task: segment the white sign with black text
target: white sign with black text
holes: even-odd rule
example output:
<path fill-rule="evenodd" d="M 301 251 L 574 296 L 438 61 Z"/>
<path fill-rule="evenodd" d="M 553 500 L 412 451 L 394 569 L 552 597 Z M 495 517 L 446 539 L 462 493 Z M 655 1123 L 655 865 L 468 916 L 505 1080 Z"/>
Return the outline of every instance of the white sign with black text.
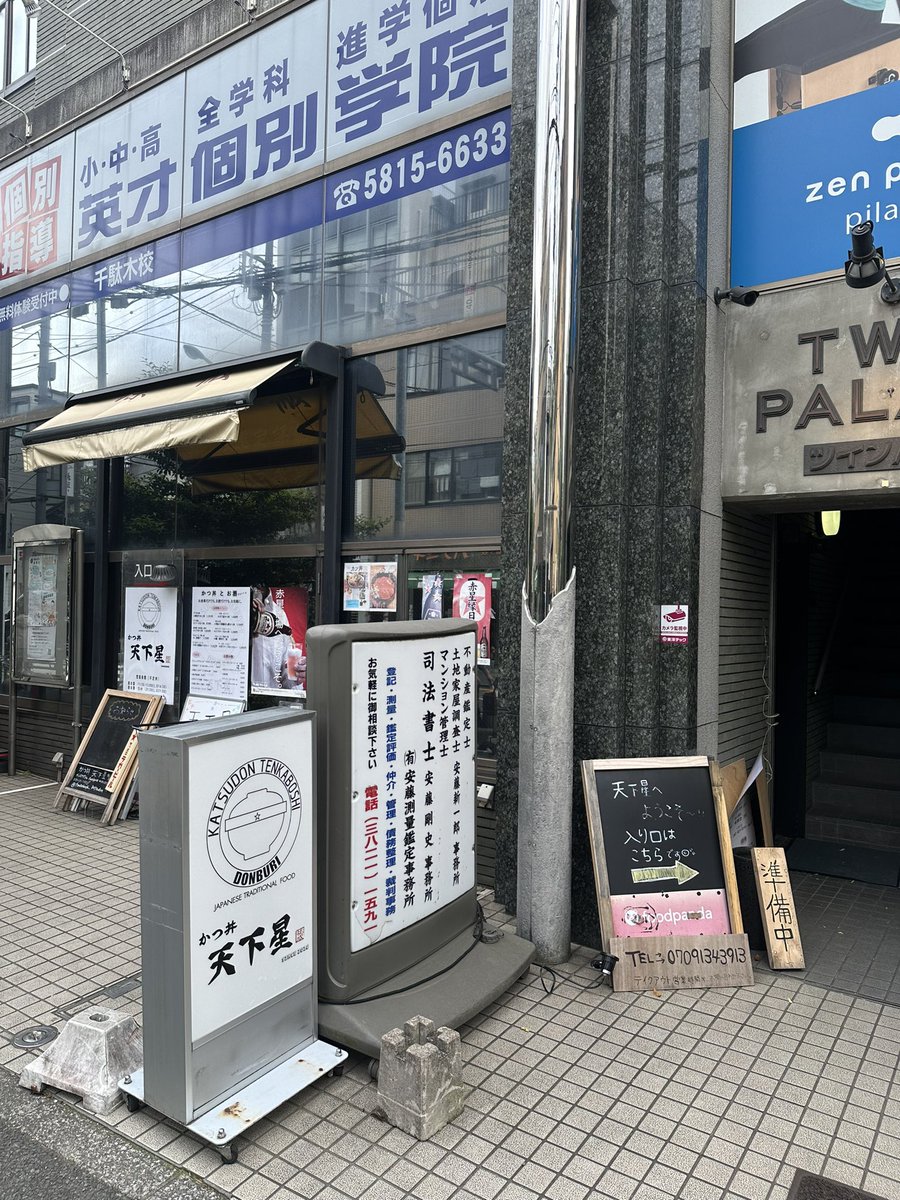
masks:
<path fill-rule="evenodd" d="M 352 648 L 351 950 L 356 951 L 379 942 L 446 906 L 475 885 L 476 640 L 473 632 L 450 637 L 355 643 Z"/>
<path fill-rule="evenodd" d="M 178 603 L 178 587 L 138 587 L 125 588 L 125 626 L 124 641 L 123 690 L 163 696 L 167 704 L 175 703 L 175 685 Z"/>
<path fill-rule="evenodd" d="M 190 693 L 197 696 L 214 697 L 238 701 L 246 701 L 248 686 L 250 632 L 250 587 L 217 587 L 193 587 L 190 660 Z"/>

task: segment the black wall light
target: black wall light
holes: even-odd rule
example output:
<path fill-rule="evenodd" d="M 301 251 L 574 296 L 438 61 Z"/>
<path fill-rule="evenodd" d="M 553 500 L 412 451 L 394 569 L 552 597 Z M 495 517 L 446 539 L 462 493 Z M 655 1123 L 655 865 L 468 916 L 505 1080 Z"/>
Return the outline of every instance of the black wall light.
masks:
<path fill-rule="evenodd" d="M 760 295 L 759 291 L 737 286 L 729 289 L 714 288 L 714 303 L 718 307 L 723 299 L 744 307 L 750 307 L 755 304 Z"/>
<path fill-rule="evenodd" d="M 874 223 L 870 220 L 854 226 L 851 230 L 851 247 L 848 260 L 845 264 L 845 280 L 848 286 L 855 289 L 867 288 L 884 281 L 880 294 L 882 301 L 891 305 L 900 303 L 900 285 L 893 280 L 886 267 L 882 247 L 874 247 Z"/>

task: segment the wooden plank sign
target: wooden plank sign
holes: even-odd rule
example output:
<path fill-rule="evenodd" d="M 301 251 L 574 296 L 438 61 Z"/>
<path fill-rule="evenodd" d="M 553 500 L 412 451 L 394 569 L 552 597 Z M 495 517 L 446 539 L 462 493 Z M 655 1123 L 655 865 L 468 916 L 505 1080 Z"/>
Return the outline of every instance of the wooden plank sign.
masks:
<path fill-rule="evenodd" d="M 756 885 L 770 965 L 774 969 L 803 969 L 805 962 L 784 849 L 780 847 L 752 849 L 752 855 Z"/>
<path fill-rule="evenodd" d="M 108 689 L 104 694 L 73 759 L 56 798 L 56 808 L 63 808 L 74 800 L 104 805 L 101 821 L 114 821 L 121 801 L 132 779 L 137 759 L 137 728 L 155 722 L 165 700 L 161 696 L 112 690 Z"/>
<path fill-rule="evenodd" d="M 650 759 L 592 760 L 581 763 L 603 946 L 620 959 L 611 979 L 615 991 L 676 987 L 736 986 L 753 982 L 749 949 L 742 925 L 723 789 L 716 764 L 704 756 Z"/>

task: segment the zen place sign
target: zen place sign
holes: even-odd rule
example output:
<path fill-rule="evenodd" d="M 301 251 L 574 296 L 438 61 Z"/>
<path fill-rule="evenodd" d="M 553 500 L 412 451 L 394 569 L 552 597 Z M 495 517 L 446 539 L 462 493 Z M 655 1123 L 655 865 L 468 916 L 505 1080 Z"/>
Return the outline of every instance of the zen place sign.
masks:
<path fill-rule="evenodd" d="M 783 500 L 814 496 L 825 506 L 844 497 L 900 488 L 900 314 L 879 299 L 880 287 L 853 291 L 841 280 L 775 294 L 764 294 L 752 309 L 729 306 L 723 439 L 722 494 L 729 500 Z"/>

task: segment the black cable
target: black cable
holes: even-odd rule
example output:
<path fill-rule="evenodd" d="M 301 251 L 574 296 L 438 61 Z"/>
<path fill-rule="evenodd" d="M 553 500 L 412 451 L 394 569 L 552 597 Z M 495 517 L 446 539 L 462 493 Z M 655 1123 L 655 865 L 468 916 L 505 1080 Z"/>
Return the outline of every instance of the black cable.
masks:
<path fill-rule="evenodd" d="M 476 910 L 475 923 L 473 927 L 473 942 L 451 963 L 425 978 L 403 987 L 371 996 L 364 996 L 349 1000 L 333 1000 L 319 996 L 319 1003 L 337 1006 L 349 1006 L 374 1002 L 409 992 L 428 983 L 441 976 L 456 966 L 468 956 L 482 940 L 485 922 L 483 909 L 480 902 L 476 901 Z"/>

